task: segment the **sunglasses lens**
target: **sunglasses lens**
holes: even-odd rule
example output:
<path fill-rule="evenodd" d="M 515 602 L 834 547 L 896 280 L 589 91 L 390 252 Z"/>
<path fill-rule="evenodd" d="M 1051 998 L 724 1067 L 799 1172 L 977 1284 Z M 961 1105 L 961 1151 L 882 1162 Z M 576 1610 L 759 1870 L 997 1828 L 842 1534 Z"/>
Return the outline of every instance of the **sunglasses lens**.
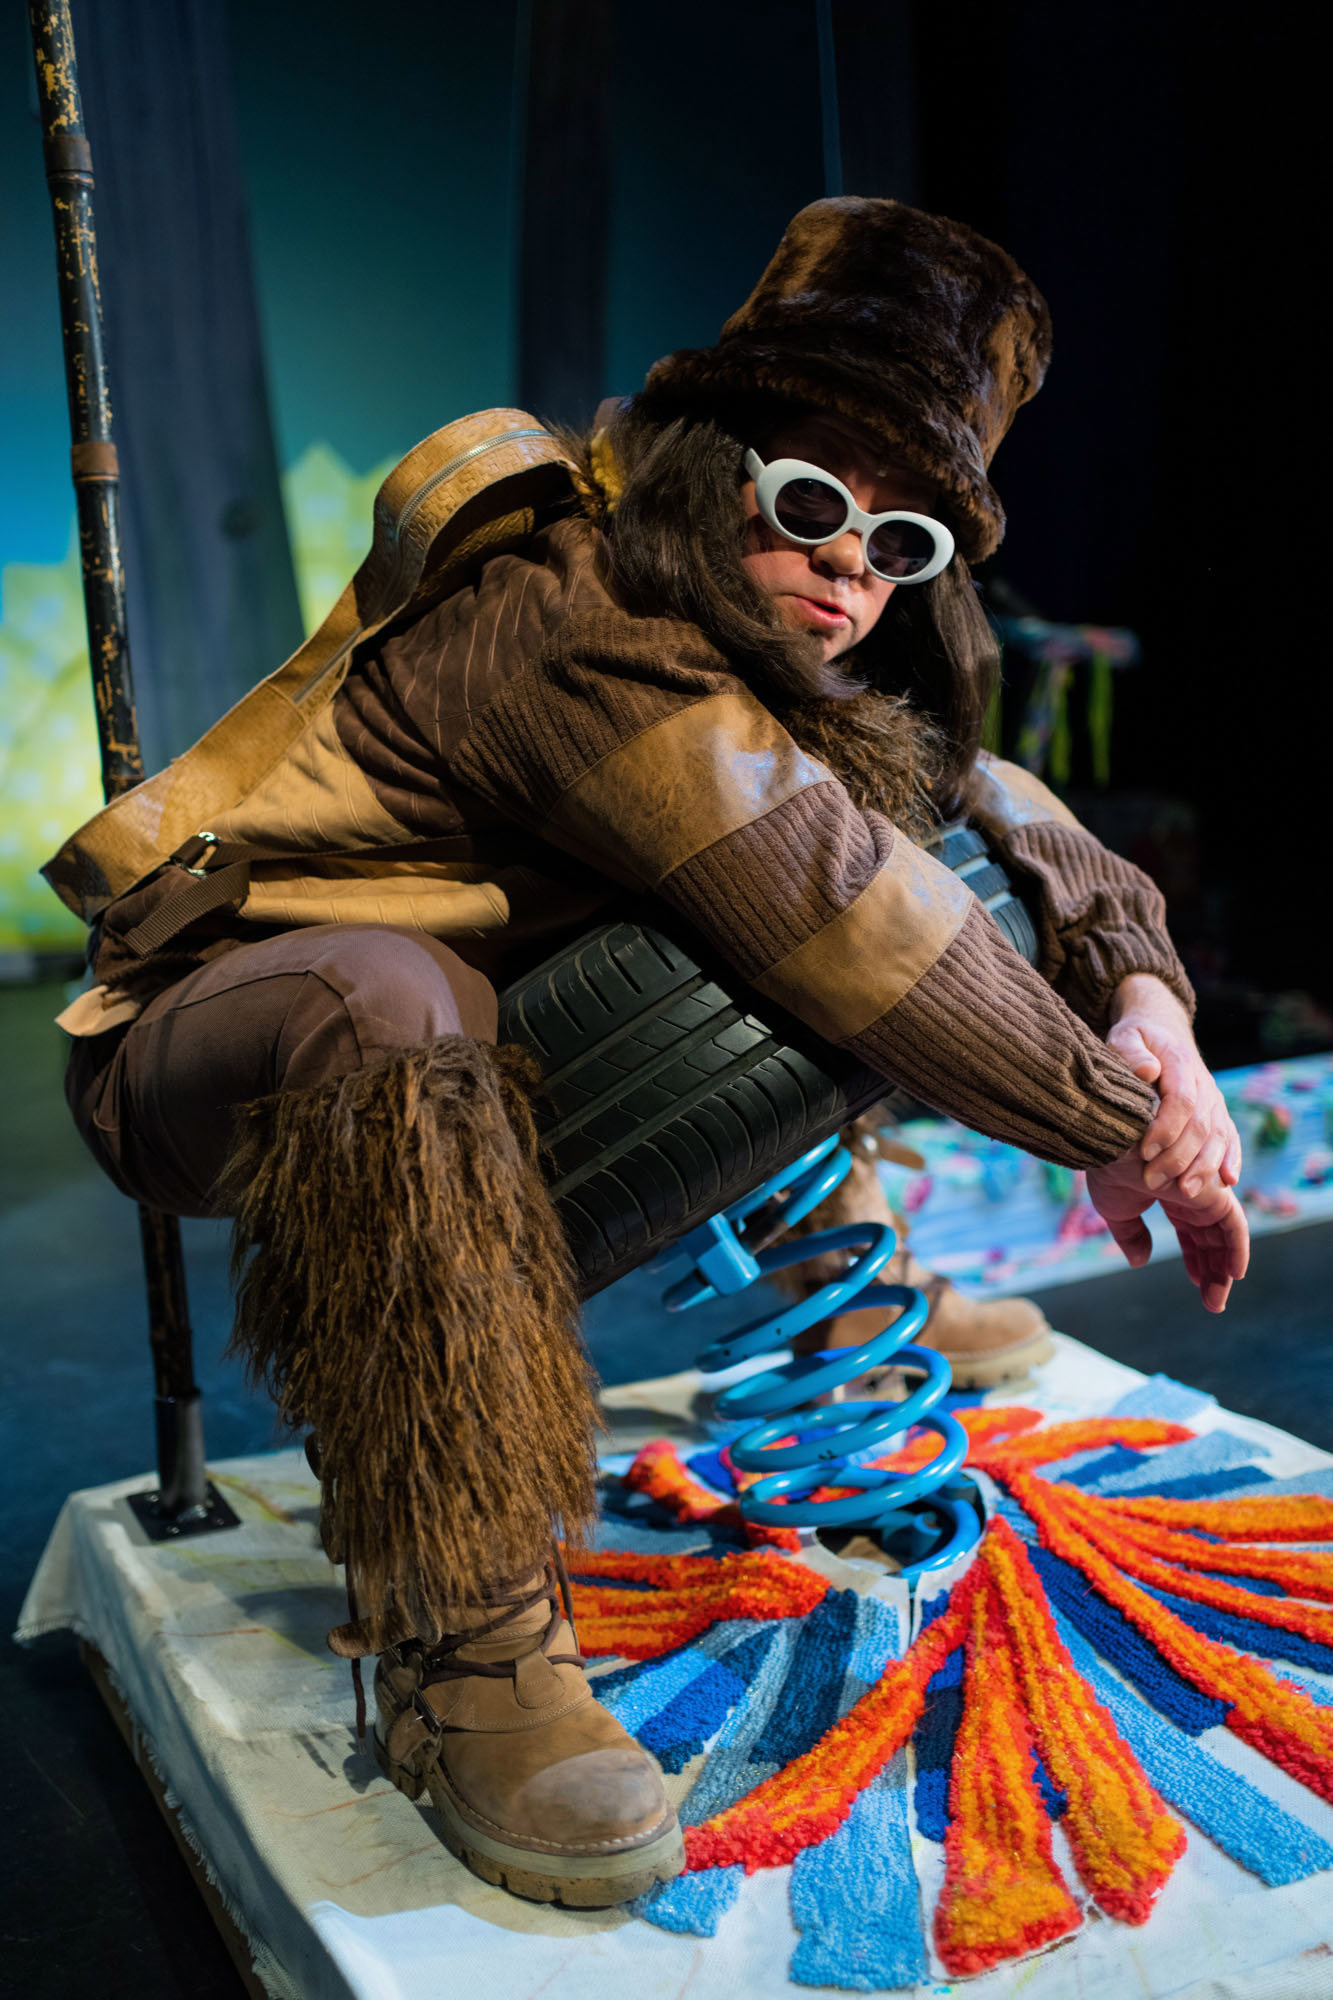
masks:
<path fill-rule="evenodd" d="M 936 553 L 935 537 L 927 530 L 913 522 L 896 521 L 884 524 L 875 530 L 868 543 L 867 558 L 872 568 L 881 575 L 892 578 L 910 577 L 918 574 L 930 564 Z"/>
<path fill-rule="evenodd" d="M 807 477 L 788 480 L 779 490 L 773 505 L 775 517 L 782 530 L 800 539 L 812 539 L 818 536 L 834 536 L 848 517 L 846 503 L 836 489 L 816 478 Z"/>

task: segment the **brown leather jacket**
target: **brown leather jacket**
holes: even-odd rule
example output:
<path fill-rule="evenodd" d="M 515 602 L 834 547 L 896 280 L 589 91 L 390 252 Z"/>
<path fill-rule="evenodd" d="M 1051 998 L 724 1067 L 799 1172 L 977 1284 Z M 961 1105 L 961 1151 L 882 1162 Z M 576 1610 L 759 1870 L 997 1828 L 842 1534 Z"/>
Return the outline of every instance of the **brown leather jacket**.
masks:
<path fill-rule="evenodd" d="M 1130 972 L 1152 972 L 1189 997 L 1156 890 L 1142 873 L 1102 848 L 1047 789 L 1025 772 L 983 755 L 973 776 L 972 812 L 1012 871 L 1028 879 L 1039 913 L 1043 957 L 1037 972 L 1014 952 L 968 887 L 873 811 L 859 812 L 833 773 L 805 752 L 696 629 L 672 620 L 630 616 L 607 590 L 601 534 L 582 516 L 567 516 L 484 564 L 476 581 L 380 637 L 296 744 L 238 804 L 209 822 L 220 843 L 242 843 L 278 858 L 251 862 L 245 899 L 182 935 L 147 968 L 159 986 L 204 957 L 279 928 L 342 921 L 411 924 L 441 937 L 499 980 L 514 974 L 631 892 L 662 898 L 702 931 L 754 988 L 915 1095 L 979 1129 L 1070 1165 L 1094 1165 L 1122 1154 L 1146 1128 L 1153 1096 L 1101 1040 L 1114 987 Z M 84 997 L 75 1033 L 125 1017 L 126 934 L 181 888 L 181 868 L 169 865 L 110 903 L 96 969 L 106 994 Z"/>

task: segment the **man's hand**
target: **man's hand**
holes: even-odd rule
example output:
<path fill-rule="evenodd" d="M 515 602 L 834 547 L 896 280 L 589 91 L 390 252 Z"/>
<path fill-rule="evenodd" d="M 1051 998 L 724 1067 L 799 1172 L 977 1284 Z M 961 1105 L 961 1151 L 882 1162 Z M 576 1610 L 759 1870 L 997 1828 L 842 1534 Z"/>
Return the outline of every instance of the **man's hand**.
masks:
<path fill-rule="evenodd" d="M 1175 1183 L 1164 1189 L 1150 1189 L 1138 1147 L 1107 1167 L 1090 1170 L 1087 1179 L 1089 1199 L 1108 1224 L 1112 1236 L 1132 1267 L 1143 1266 L 1151 1255 L 1151 1236 L 1141 1216 L 1157 1200 L 1170 1220 L 1180 1243 L 1187 1274 L 1200 1291 L 1202 1302 L 1210 1312 L 1223 1312 L 1232 1283 L 1244 1277 L 1248 1265 L 1249 1235 L 1247 1217 L 1233 1192 L 1215 1177 L 1191 1197 Z"/>
<path fill-rule="evenodd" d="M 1160 1098 L 1158 1110 L 1138 1149 L 1145 1167 L 1144 1186 L 1155 1194 L 1176 1183 L 1181 1197 L 1192 1201 L 1215 1179 L 1226 1190 L 1238 1182 L 1241 1164 L 1240 1140 L 1219 1089 L 1198 1051 L 1185 1009 L 1165 985 L 1151 975 L 1133 975 L 1122 981 L 1112 1001 L 1113 1024 L 1106 1039 L 1143 1081 L 1157 1085 Z"/>

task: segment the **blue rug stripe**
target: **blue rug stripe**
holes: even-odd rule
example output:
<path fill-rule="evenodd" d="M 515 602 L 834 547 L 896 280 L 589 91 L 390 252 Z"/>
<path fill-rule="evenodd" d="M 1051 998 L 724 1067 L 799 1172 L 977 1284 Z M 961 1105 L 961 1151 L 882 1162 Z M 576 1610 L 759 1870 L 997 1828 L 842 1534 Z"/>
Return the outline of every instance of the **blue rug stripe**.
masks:
<path fill-rule="evenodd" d="M 847 1681 L 842 1694 L 840 1712 L 844 1713 L 863 1692 L 879 1680 L 888 1664 L 901 1656 L 903 1645 L 902 1621 L 896 1608 L 868 1595 L 859 1597 L 854 1637 L 847 1665 Z"/>
<path fill-rule="evenodd" d="M 906 1812 L 906 1756 L 901 1750 L 858 1798 L 842 1827 L 822 1843 L 801 1853 L 793 1864 L 790 1891 L 792 1919 L 801 1936 L 789 1968 L 793 1983 L 871 1992 L 919 1985 L 930 1977 Z"/>
<path fill-rule="evenodd" d="M 1120 1398 L 1108 1413 L 1113 1416 L 1154 1418 L 1164 1421 L 1187 1423 L 1205 1409 L 1214 1406 L 1216 1399 L 1211 1395 L 1158 1372 Z"/>
<path fill-rule="evenodd" d="M 1096 1489 L 1103 1480 L 1118 1477 L 1141 1468 L 1145 1463 L 1144 1453 L 1119 1444 L 1097 1452 L 1080 1465 L 1071 1461 L 1046 1468 L 1046 1477 L 1088 1489 Z"/>
<path fill-rule="evenodd" d="M 956 1659 L 958 1670 L 951 1680 L 943 1680 L 944 1670 L 927 1684 L 925 1707 L 913 1736 L 916 1770 L 914 1804 L 918 1829 L 925 1838 L 938 1842 L 944 1841 L 949 1821 L 949 1790 L 954 1747 L 963 1712 L 962 1655 L 961 1648 L 946 1664 L 947 1670 Z"/>
<path fill-rule="evenodd" d="M 646 1898 L 629 1905 L 632 1912 L 663 1930 L 702 1937 L 715 1937 L 721 1918 L 735 1901 L 744 1878 L 744 1869 L 738 1864 L 723 1868 L 703 1870 L 681 1875 Z"/>
<path fill-rule="evenodd" d="M 754 1619 L 736 1619 L 719 1622 L 699 1637 L 688 1650 L 708 1660 L 720 1659 L 754 1634 L 771 1630 L 773 1622 Z M 629 1662 L 604 1674 L 594 1676 L 591 1683 L 599 1700 L 660 1668 L 664 1663 L 661 1658 Z"/>
<path fill-rule="evenodd" d="M 1137 1492 L 1155 1491 L 1162 1480 L 1172 1480 L 1231 1468 L 1252 1467 L 1260 1448 L 1253 1442 L 1221 1428 L 1180 1444 L 1167 1446 L 1144 1455 L 1136 1468 L 1108 1480 L 1102 1490 L 1107 1494 L 1128 1495 Z"/>
<path fill-rule="evenodd" d="M 698 1825 L 747 1794 L 768 1774 L 751 1759 L 752 1746 L 764 1728 L 787 1683 L 796 1638 L 790 1621 L 779 1621 L 768 1653 L 750 1688 L 749 1699 L 732 1711 L 679 1814 L 682 1825 Z"/>
<path fill-rule="evenodd" d="M 913 1799 L 918 1832 L 937 1843 L 944 1841 L 949 1821 L 948 1805 L 953 1751 L 963 1707 L 964 1649 L 960 1646 L 950 1653 L 927 1683 L 922 1714 L 914 1734 L 915 1781 Z M 948 1609 L 949 1593 L 944 1591 L 923 1605 L 921 1623 L 922 1632 Z"/>
<path fill-rule="evenodd" d="M 678 1774 L 717 1729 L 733 1706 L 745 1695 L 745 1684 L 722 1663 L 712 1662 L 705 1673 L 692 1681 L 667 1707 L 648 1720 L 637 1732 L 639 1743 L 657 1757 L 665 1772 Z"/>
<path fill-rule="evenodd" d="M 1074 1474 L 1106 1455 L 1107 1447 L 1097 1446 L 1074 1452 L 1062 1459 L 1050 1461 L 1034 1469 L 1039 1476 L 1045 1476 L 1062 1481 L 1073 1478 Z"/>
<path fill-rule="evenodd" d="M 611 1551 L 656 1554 L 706 1554 L 712 1551 L 712 1533 L 705 1525 L 676 1523 L 654 1502 L 649 1502 L 630 1516 L 605 1513 L 591 1536 L 589 1547 L 598 1552 Z M 572 1573 L 578 1575 L 576 1564 L 571 1566 Z"/>
<path fill-rule="evenodd" d="M 1283 1586 L 1269 1579 L 1237 1575 L 1222 1571 L 1206 1571 L 1201 1573 L 1215 1581 L 1241 1588 L 1255 1595 L 1280 1598 L 1288 1595 Z"/>
<path fill-rule="evenodd" d="M 1257 1467 L 1251 1467 L 1193 1474 L 1174 1480 L 1165 1480 L 1151 1488 L 1152 1497 L 1185 1500 L 1223 1498 L 1257 1486 L 1270 1487 L 1269 1476 Z"/>
<path fill-rule="evenodd" d="M 695 1453 L 684 1462 L 691 1475 L 715 1491 L 721 1499 L 734 1497 L 738 1489 L 735 1475 L 723 1460 L 722 1453 L 724 1446 L 715 1446 Z"/>
<path fill-rule="evenodd" d="M 714 1663 L 698 1648 L 691 1646 L 648 1665 L 615 1686 L 609 1686 L 625 1669 L 604 1677 L 596 1689 L 598 1698 L 632 1735 L 637 1735 L 648 1721 L 672 1703 L 691 1683 L 710 1671 Z"/>
<path fill-rule="evenodd" d="M 744 1699 L 750 1685 L 760 1671 L 776 1632 L 771 1624 L 713 1662 L 707 1672 L 690 1682 L 668 1706 L 650 1719 L 638 1733 L 639 1742 L 657 1757 L 666 1771 L 677 1774 L 720 1727 L 736 1704 Z"/>
<path fill-rule="evenodd" d="M 1315 1832 L 1173 1728 L 1106 1671 L 1076 1629 L 1057 1610 L 1056 1623 L 1080 1673 L 1087 1679 L 1160 1794 L 1237 1862 L 1271 1886 L 1290 1884 L 1333 1866 L 1333 1849 Z"/>
<path fill-rule="evenodd" d="M 1315 1673 L 1333 1673 L 1333 1648 L 1240 1614 L 1228 1612 L 1145 1585 L 1140 1586 L 1195 1630 L 1261 1658 L 1284 1660 Z"/>
<path fill-rule="evenodd" d="M 678 1816 L 683 1827 L 695 1826 L 737 1801 L 772 1772 L 750 1761 L 750 1750 L 786 1686 L 795 1644 L 792 1620 L 776 1621 L 773 1641 L 750 1688 L 748 1700 L 734 1707 Z M 718 1921 L 735 1900 L 745 1875 L 740 1865 L 684 1874 L 631 1905 L 635 1914 L 665 1930 L 703 1936 L 715 1935 Z"/>
<path fill-rule="evenodd" d="M 1007 1523 L 1018 1537 L 1027 1544 L 1034 1545 L 1038 1542 L 1037 1530 L 1031 1518 L 1022 1507 L 1001 1488 L 997 1486 L 992 1489 L 995 1496 L 995 1513 Z"/>
<path fill-rule="evenodd" d="M 1229 1705 L 1202 1694 L 1176 1673 L 1152 1644 L 1114 1607 L 1095 1594 L 1081 1572 L 1043 1548 L 1033 1546 L 1029 1552 L 1053 1606 L 1062 1610 L 1091 1644 L 1141 1691 L 1154 1707 L 1188 1735 L 1195 1736 L 1225 1721 Z"/>
<path fill-rule="evenodd" d="M 1033 1778 L 1048 1818 L 1055 1822 L 1065 1815 L 1068 1804 L 1068 1794 L 1054 1783 L 1035 1745 L 1031 1753 L 1033 1764 Z"/>
<path fill-rule="evenodd" d="M 1333 1467 L 1321 1467 L 1302 1474 L 1286 1478 L 1273 1478 L 1266 1484 L 1265 1497 L 1287 1495 L 1314 1495 L 1333 1499 Z"/>
<path fill-rule="evenodd" d="M 854 1591 L 832 1590 L 801 1624 L 791 1665 L 789 1696 L 776 1703 L 766 1726 L 755 1740 L 751 1755 L 754 1761 L 784 1767 L 811 1747 L 838 1718 L 838 1706 L 856 1626 L 858 1598 Z"/>

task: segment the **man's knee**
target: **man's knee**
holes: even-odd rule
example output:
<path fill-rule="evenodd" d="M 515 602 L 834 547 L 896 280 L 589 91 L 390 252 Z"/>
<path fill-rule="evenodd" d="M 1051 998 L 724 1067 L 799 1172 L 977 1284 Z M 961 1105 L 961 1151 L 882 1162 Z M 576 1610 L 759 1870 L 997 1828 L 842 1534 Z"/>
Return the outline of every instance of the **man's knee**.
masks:
<path fill-rule="evenodd" d="M 364 925 L 312 937 L 304 975 L 284 1020 L 277 1050 L 277 1087 L 303 1087 L 395 1052 L 455 1035 L 494 1041 L 497 1003 L 489 982 L 438 940 L 399 930 Z"/>

